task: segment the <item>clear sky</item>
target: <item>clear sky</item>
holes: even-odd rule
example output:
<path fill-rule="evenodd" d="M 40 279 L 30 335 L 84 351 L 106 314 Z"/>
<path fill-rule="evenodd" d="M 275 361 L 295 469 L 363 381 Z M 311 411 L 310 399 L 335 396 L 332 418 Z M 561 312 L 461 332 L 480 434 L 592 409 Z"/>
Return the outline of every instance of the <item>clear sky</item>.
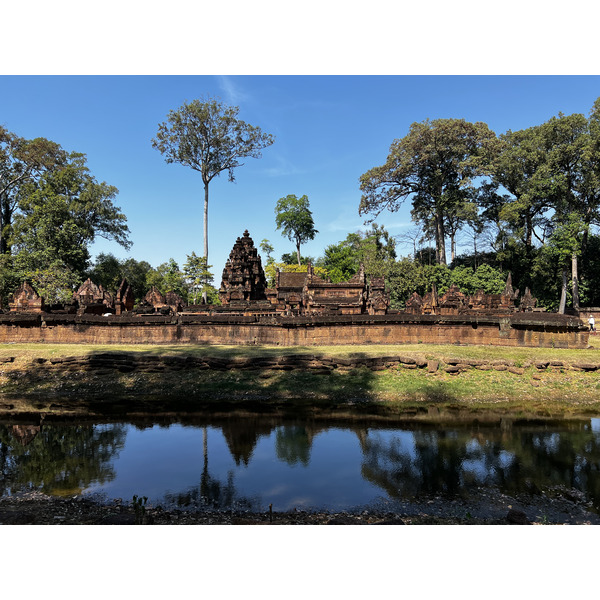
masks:
<path fill-rule="evenodd" d="M 9 130 L 25 138 L 45 137 L 61 144 L 66 150 L 86 153 L 94 177 L 120 189 L 116 202 L 127 216 L 133 246 L 129 253 L 116 244 L 100 241 L 92 247 L 93 254 L 110 251 L 120 258 L 131 257 L 157 266 L 172 257 L 182 265 L 191 251 L 202 254 L 202 213 L 203 189 L 199 173 L 177 164 L 167 164 L 151 143 L 159 122 L 185 101 L 210 95 L 240 107 L 240 118 L 276 136 L 274 145 L 264 150 L 262 159 L 248 159 L 236 172 L 236 183 L 229 182 L 225 173 L 211 183 L 209 207 L 209 259 L 218 286 L 222 269 L 236 238 L 247 228 L 257 245 L 265 237 L 274 245 L 276 257 L 295 248 L 275 228 L 274 208 L 278 199 L 289 194 L 308 196 L 319 235 L 301 249 L 304 255 L 321 256 L 324 248 L 365 226 L 358 214 L 360 175 L 385 161 L 393 139 L 405 136 L 411 123 L 427 119 L 454 118 L 486 122 L 497 134 L 538 124 L 561 112 L 588 114 L 595 99 L 600 96 L 600 76 L 314 76 L 0 76 L 0 122 Z M 378 220 L 395 236 L 411 227 L 409 202 L 397 214 L 383 213 Z M 399 254 L 407 254 L 410 248 L 399 246 Z"/>

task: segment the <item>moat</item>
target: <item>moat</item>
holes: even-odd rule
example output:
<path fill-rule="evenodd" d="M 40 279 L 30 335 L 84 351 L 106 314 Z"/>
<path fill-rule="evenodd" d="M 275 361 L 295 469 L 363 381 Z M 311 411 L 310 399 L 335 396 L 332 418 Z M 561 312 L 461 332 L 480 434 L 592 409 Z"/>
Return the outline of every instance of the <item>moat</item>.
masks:
<path fill-rule="evenodd" d="M 130 502 L 134 495 L 148 497 L 148 505 L 172 509 L 262 512 L 269 511 L 347 511 L 376 510 L 401 514 L 438 510 L 438 505 L 460 517 L 502 516 L 514 505 L 514 498 L 528 498 L 519 505 L 530 521 L 543 521 L 550 510 L 566 512 L 557 522 L 574 522 L 568 509 L 553 508 L 556 495 L 574 502 L 596 519 L 600 509 L 600 417 L 565 420 L 526 420 L 504 416 L 486 421 L 424 421 L 372 419 L 357 414 L 355 419 L 335 420 L 234 413 L 200 417 L 159 419 L 153 418 L 105 422 L 12 420 L 3 417 L 0 427 L 1 494 L 4 499 L 28 491 L 38 491 L 51 496 L 100 498 Z"/>

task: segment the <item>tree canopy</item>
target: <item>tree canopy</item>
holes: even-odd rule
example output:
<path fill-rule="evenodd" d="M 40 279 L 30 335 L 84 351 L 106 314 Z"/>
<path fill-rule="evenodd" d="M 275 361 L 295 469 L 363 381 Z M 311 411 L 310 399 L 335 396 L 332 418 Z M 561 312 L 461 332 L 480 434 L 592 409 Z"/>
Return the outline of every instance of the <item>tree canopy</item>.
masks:
<path fill-rule="evenodd" d="M 234 170 L 244 164 L 240 161 L 245 158 L 260 158 L 263 149 L 274 143 L 272 134 L 263 133 L 260 128 L 238 119 L 239 107 L 226 105 L 214 98 L 207 98 L 184 103 L 179 109 L 170 111 L 165 122 L 159 124 L 156 136 L 152 141 L 152 146 L 163 154 L 167 163 L 178 163 L 200 172 L 204 187 L 204 257 L 208 262 L 208 207 L 210 182 L 223 171 L 227 171 L 230 182 L 235 181 Z"/>
<path fill-rule="evenodd" d="M 414 220 L 433 230 L 436 244 L 437 263 L 446 264 L 446 222 L 451 212 L 470 199 L 474 177 L 485 173 L 495 141 L 495 134 L 483 123 L 472 124 L 461 119 L 438 119 L 412 124 L 408 134 L 392 143 L 386 163 L 382 166 L 373 168 L 360 177 L 360 187 L 362 195 L 358 214 L 378 216 L 383 210 L 396 211 L 406 199 L 412 199 L 412 214 Z"/>
<path fill-rule="evenodd" d="M 298 265 L 301 264 L 300 248 L 302 244 L 314 238 L 318 232 L 315 228 L 312 213 L 310 210 L 308 197 L 304 195 L 298 199 L 295 195 L 289 195 L 278 200 L 275 208 L 276 218 L 276 228 L 282 230 L 282 235 L 295 243 L 296 248 Z"/>
<path fill-rule="evenodd" d="M 25 279 L 30 280 L 48 302 L 68 301 L 73 290 L 81 281 L 90 259 L 90 246 L 98 236 L 115 242 L 128 249 L 131 245 L 126 217 L 114 203 L 118 190 L 104 182 L 99 183 L 90 172 L 84 154 L 64 151 L 58 144 L 41 138 L 26 141 L 0 127 L 0 194 L 1 230 L 0 259 L 3 273 L 0 279 L 1 293 L 5 298 L 9 291 Z"/>

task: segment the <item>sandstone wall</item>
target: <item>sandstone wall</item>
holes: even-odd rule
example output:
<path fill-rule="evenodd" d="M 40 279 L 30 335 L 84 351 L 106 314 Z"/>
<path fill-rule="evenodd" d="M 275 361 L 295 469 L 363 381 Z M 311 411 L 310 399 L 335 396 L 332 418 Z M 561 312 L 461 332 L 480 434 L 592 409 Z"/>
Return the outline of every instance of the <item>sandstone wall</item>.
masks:
<path fill-rule="evenodd" d="M 589 331 L 580 319 L 563 315 L 523 313 L 505 317 L 408 315 L 404 314 L 374 316 L 362 315 L 327 317 L 234 317 L 223 315 L 183 317 L 94 316 L 14 314 L 0 315 L 0 343 L 70 343 L 115 344 L 260 344 L 288 346 L 302 345 L 307 346 L 355 344 L 459 343 L 464 344 L 572 348 L 585 348 L 588 344 Z"/>

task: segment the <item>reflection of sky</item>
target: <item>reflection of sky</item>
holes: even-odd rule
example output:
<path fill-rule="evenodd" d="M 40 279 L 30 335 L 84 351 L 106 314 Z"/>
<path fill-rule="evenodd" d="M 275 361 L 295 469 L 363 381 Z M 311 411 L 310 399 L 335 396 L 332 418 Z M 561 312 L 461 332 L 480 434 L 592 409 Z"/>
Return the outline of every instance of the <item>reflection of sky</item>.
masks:
<path fill-rule="evenodd" d="M 275 511 L 298 509 L 318 509 L 343 510 L 367 504 L 387 496 L 385 481 L 417 495 L 421 486 L 420 477 L 427 478 L 423 489 L 434 490 L 445 482 L 444 468 L 450 469 L 448 477 L 459 476 L 464 486 L 498 484 L 508 474 L 511 479 L 509 485 L 518 488 L 524 479 L 539 478 L 537 486 L 564 479 L 565 485 L 583 485 L 577 476 L 591 460 L 597 464 L 600 442 L 599 419 L 591 419 L 593 432 L 588 431 L 589 438 L 581 448 L 586 450 L 563 472 L 554 471 L 554 460 L 562 437 L 568 442 L 570 433 L 541 431 L 523 438 L 517 429 L 504 448 L 492 429 L 472 435 L 467 431 L 370 429 L 358 434 L 350 429 L 332 428 L 323 430 L 312 438 L 310 449 L 302 447 L 302 436 L 277 437 L 278 428 L 259 436 L 247 464 L 236 465 L 221 428 L 207 427 L 208 479 L 217 494 L 227 486 L 230 476 L 235 496 L 234 501 L 255 500 L 264 511 L 272 504 Z M 131 501 L 133 495 L 148 496 L 152 504 L 164 502 L 165 497 L 194 492 L 197 496 L 204 469 L 203 427 L 177 425 L 166 427 L 155 426 L 142 430 L 128 424 L 125 445 L 111 463 L 116 477 L 111 481 L 91 486 L 88 491 L 105 493 L 108 497 Z M 586 476 L 590 490 L 596 486 L 597 472 L 593 469 Z M 439 448 L 428 448 L 429 441 L 435 444 L 436 440 L 444 442 Z M 294 458 L 298 453 L 308 458 L 307 464 Z M 291 444 L 283 449 L 288 461 L 279 458 L 284 443 Z M 360 437 L 366 442 L 363 456 Z M 510 469 L 516 460 L 519 469 Z M 531 444 L 538 449 L 533 455 Z"/>
<path fill-rule="evenodd" d="M 392 450 L 396 454 L 401 454 L 408 457 L 413 461 L 416 457 L 416 449 L 414 433 L 410 431 L 396 430 L 370 430 L 368 436 L 369 440 L 377 443 Z"/>
<path fill-rule="evenodd" d="M 300 509 L 313 507 L 342 508 L 364 504 L 381 495 L 381 490 L 361 477 L 361 451 L 356 435 L 348 430 L 331 429 L 313 439 L 308 466 L 299 463 L 292 465 L 278 459 L 275 450 L 276 429 L 268 436 L 260 437 L 247 466 L 235 464 L 220 429 L 208 428 L 208 471 L 211 476 L 225 485 L 229 471 L 234 473 L 233 480 L 238 496 L 259 497 L 264 508 L 272 502 L 274 510 Z M 134 494 L 147 497 L 158 503 L 165 494 L 183 492 L 199 485 L 204 463 L 202 428 L 173 425 L 167 428 L 154 427 L 142 430 L 129 426 L 125 447 L 114 462 L 115 479 L 103 486 L 92 487 L 87 491 L 104 493 L 111 497 L 130 501 Z"/>
<path fill-rule="evenodd" d="M 235 477 L 236 488 L 244 490 L 244 495 L 261 495 L 264 507 L 272 503 L 274 510 L 284 510 L 308 508 L 318 506 L 330 508 L 341 508 L 366 503 L 372 500 L 381 493 L 377 487 L 363 480 L 361 473 L 361 451 L 356 435 L 350 431 L 338 429 L 329 429 L 327 433 L 318 435 L 313 439 L 309 463 L 306 467 L 300 463 L 292 465 L 277 459 L 274 449 L 275 433 L 259 440 L 248 466 L 237 470 Z"/>

